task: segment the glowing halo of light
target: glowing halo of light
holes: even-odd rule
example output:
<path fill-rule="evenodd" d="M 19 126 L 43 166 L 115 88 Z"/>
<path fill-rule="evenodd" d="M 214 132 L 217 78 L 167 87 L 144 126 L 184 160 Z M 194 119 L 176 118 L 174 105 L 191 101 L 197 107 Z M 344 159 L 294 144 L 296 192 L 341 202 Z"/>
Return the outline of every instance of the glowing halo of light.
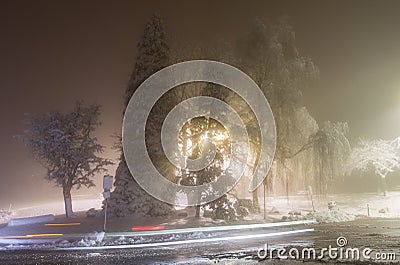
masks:
<path fill-rule="evenodd" d="M 215 154 L 215 146 L 209 137 L 201 137 L 202 141 L 206 141 L 210 142 L 212 147 L 209 151 L 213 153 L 212 157 L 201 157 L 197 159 L 189 160 L 185 161 L 185 157 L 181 154 L 175 154 L 174 152 L 178 143 L 178 135 L 185 123 L 196 117 L 206 116 L 214 119 L 220 123 L 230 133 L 232 140 L 232 149 L 237 151 L 235 156 L 241 158 L 247 162 L 249 155 L 249 150 L 248 135 L 245 126 L 237 113 L 226 103 L 221 100 L 215 98 L 204 96 L 199 96 L 190 98 L 176 105 L 168 114 L 163 123 L 161 131 L 161 142 L 166 156 L 172 164 L 181 169 L 187 169 L 191 171 L 195 171 L 202 170 L 210 164 L 214 158 Z M 243 174 L 245 164 L 242 170 L 236 174 Z M 213 105 L 212 109 L 207 107 Z M 240 179 L 236 177 L 234 179 Z"/>
<path fill-rule="evenodd" d="M 232 172 L 229 174 L 223 174 L 217 179 L 205 184 L 194 186 L 182 186 L 182 191 L 190 195 L 188 204 L 203 204 L 205 201 L 201 193 L 203 191 L 213 191 L 212 195 L 206 199 L 209 201 L 216 199 L 232 189 L 244 174 L 249 157 L 250 151 L 250 146 L 249 139 L 246 128 L 239 116 L 227 103 L 215 98 L 204 96 L 199 96 L 190 98 L 179 103 L 169 112 L 163 123 L 161 131 L 161 141 L 164 152 L 170 162 L 178 168 L 191 171 L 196 171 L 203 170 L 213 162 L 216 152 L 216 147 L 211 138 L 207 137 L 202 138 L 202 149 L 201 156 L 196 159 L 189 159 L 179 152 L 175 152 L 178 145 L 178 140 L 179 134 L 185 124 L 193 118 L 205 116 L 217 120 L 230 134 L 231 151 L 236 154 L 229 160 L 228 167 L 224 169 L 224 172 Z M 207 150 L 204 145 L 209 147 Z"/>
<path fill-rule="evenodd" d="M 129 169 L 136 182 L 148 193 L 159 200 L 172 204 L 176 204 L 174 195 L 186 188 L 188 192 L 200 194 L 205 190 L 203 186 L 185 186 L 174 183 L 163 177 L 153 164 L 148 153 L 145 140 L 146 123 L 152 108 L 161 97 L 172 88 L 183 84 L 195 82 L 208 82 L 226 87 L 238 94 L 250 107 L 257 119 L 261 134 L 260 145 L 260 154 L 250 186 L 250 191 L 255 190 L 262 182 L 267 175 L 273 160 L 276 146 L 276 128 L 272 111 L 266 98 L 255 82 L 246 74 L 233 66 L 219 62 L 203 60 L 196 60 L 178 63 L 164 68 L 152 75 L 141 84 L 132 96 L 127 106 L 123 120 L 122 135 L 123 152 Z M 198 196 L 202 199 L 189 202 L 183 206 L 191 206 L 205 204 L 222 196 L 233 187 L 221 180 L 225 178 L 218 178 L 213 185 L 211 197 Z"/>

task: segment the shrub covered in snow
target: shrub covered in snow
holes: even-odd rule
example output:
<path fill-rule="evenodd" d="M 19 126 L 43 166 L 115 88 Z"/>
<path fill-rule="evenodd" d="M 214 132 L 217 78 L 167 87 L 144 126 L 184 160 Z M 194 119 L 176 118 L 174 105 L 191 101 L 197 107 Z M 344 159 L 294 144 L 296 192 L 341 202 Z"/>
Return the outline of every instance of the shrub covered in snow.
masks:
<path fill-rule="evenodd" d="M 6 223 L 11 219 L 12 213 L 11 211 L 3 210 L 5 209 L 0 209 L 0 223 Z"/>
<path fill-rule="evenodd" d="M 137 184 L 130 172 L 125 161 L 121 161 L 116 172 L 116 179 L 115 188 L 108 200 L 108 204 L 107 213 L 112 216 L 123 217 L 133 215 L 147 217 L 168 216 L 174 214 L 175 210 L 173 206 L 156 199 L 150 195 Z"/>
<path fill-rule="evenodd" d="M 91 208 L 86 212 L 86 216 L 89 217 L 97 217 L 95 216 L 99 213 L 98 212 L 95 208 Z"/>
<path fill-rule="evenodd" d="M 230 221 L 238 219 L 248 215 L 249 214 L 249 210 L 245 207 L 240 205 L 236 199 L 232 197 L 228 197 L 226 194 L 218 199 L 208 204 L 207 207 L 212 210 L 211 211 L 210 217 L 214 219 L 218 219 Z"/>
<path fill-rule="evenodd" d="M 347 221 L 351 221 L 355 219 L 355 215 L 350 214 L 343 211 L 336 207 L 335 208 L 325 211 L 310 213 L 309 216 L 310 217 L 314 218 L 317 222 L 322 223 L 343 222 Z"/>

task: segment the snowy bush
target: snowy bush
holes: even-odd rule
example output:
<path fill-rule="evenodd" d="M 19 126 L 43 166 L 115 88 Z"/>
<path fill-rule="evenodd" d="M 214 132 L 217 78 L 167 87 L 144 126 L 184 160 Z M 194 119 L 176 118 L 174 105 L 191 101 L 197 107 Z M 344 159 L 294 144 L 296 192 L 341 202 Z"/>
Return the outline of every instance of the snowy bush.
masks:
<path fill-rule="evenodd" d="M 86 212 L 86 216 L 89 217 L 97 217 L 95 216 L 99 213 L 98 212 L 95 208 L 91 208 Z"/>
<path fill-rule="evenodd" d="M 212 212 L 211 217 L 214 219 L 218 219 L 230 221 L 236 220 L 249 214 L 249 211 L 244 207 L 239 205 L 238 201 L 234 198 L 229 198 L 226 194 L 218 199 L 213 201 L 207 205 L 211 210 Z"/>
<path fill-rule="evenodd" d="M 108 200 L 108 208 L 107 213 L 113 216 L 122 217 L 134 215 L 144 217 L 150 217 L 169 216 L 174 214 L 175 210 L 173 206 L 155 199 L 139 186 L 132 176 L 124 160 L 119 165 L 116 172 L 116 179 L 115 188 Z"/>
<path fill-rule="evenodd" d="M 355 216 L 351 214 L 349 214 L 343 211 L 338 208 L 333 208 L 333 209 L 325 211 L 310 213 L 309 217 L 310 217 L 314 218 L 317 222 L 322 223 L 344 222 L 355 220 Z"/>
<path fill-rule="evenodd" d="M 11 211 L 3 210 L 5 209 L 0 209 L 0 224 L 2 223 L 6 223 L 11 219 L 12 213 Z"/>
<path fill-rule="evenodd" d="M 103 241 L 105 234 L 105 232 L 96 232 L 95 230 L 95 232 L 87 234 L 85 237 L 85 240 L 88 241 L 95 241 L 97 243 L 101 243 Z"/>
<path fill-rule="evenodd" d="M 82 239 L 76 243 L 76 246 L 81 247 L 88 247 L 97 245 L 97 242 L 94 240 L 88 240 Z"/>

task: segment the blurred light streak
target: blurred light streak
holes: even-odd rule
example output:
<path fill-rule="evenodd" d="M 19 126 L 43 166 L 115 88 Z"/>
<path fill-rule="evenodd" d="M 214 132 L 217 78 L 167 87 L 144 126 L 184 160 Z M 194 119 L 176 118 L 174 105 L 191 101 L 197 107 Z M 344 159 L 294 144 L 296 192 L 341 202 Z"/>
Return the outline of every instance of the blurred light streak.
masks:
<path fill-rule="evenodd" d="M 50 227 L 66 226 L 75 226 L 80 225 L 80 222 L 76 222 L 74 223 L 53 223 L 45 224 L 45 226 Z"/>

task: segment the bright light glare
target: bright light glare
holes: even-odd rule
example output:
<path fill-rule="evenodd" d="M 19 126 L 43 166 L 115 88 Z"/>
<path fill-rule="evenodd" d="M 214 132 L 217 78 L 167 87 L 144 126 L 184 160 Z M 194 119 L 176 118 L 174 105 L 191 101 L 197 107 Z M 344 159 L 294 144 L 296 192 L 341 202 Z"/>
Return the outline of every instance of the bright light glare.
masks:
<path fill-rule="evenodd" d="M 201 140 L 203 141 L 207 139 L 208 139 L 208 132 L 207 132 L 201 136 Z"/>
<path fill-rule="evenodd" d="M 221 141 L 225 139 L 225 137 L 223 133 L 220 133 L 215 136 L 216 140 Z"/>

